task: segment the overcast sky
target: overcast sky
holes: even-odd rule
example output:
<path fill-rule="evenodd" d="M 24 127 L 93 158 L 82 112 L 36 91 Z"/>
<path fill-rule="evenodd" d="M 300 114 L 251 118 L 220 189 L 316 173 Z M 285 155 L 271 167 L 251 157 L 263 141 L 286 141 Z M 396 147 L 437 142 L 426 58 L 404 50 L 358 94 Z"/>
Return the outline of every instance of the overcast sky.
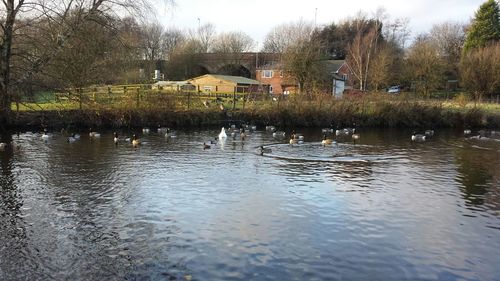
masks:
<path fill-rule="evenodd" d="M 424 32 L 429 31 L 433 24 L 449 21 L 467 22 L 473 17 L 474 13 L 485 0 L 414 0 L 410 1 L 398 0 L 351 0 L 343 1 L 321 0 L 185 0 L 175 0 L 177 5 L 173 8 L 169 8 L 162 4 L 157 5 L 157 11 L 159 19 L 165 26 L 174 26 L 180 28 L 197 28 L 199 24 L 211 23 L 215 25 L 217 32 L 236 31 L 242 31 L 249 35 L 261 45 L 267 33 L 275 26 L 301 19 L 314 22 L 316 16 L 316 22 L 318 26 L 338 21 L 357 14 L 361 10 L 369 14 L 374 13 L 378 7 L 384 7 L 391 18 L 405 17 L 410 19 L 410 27 L 412 31 L 412 36 Z"/>

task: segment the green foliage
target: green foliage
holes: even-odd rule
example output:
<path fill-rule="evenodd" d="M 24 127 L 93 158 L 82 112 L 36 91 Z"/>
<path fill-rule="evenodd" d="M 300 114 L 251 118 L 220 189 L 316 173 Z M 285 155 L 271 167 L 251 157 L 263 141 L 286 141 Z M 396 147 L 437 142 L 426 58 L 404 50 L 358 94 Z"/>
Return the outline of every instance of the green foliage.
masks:
<path fill-rule="evenodd" d="M 482 47 L 486 46 L 489 42 L 494 41 L 500 40 L 500 11 L 499 4 L 494 0 L 488 0 L 480 6 L 479 10 L 476 12 L 475 17 L 471 26 L 467 34 L 464 47 L 465 52 L 478 47 Z"/>

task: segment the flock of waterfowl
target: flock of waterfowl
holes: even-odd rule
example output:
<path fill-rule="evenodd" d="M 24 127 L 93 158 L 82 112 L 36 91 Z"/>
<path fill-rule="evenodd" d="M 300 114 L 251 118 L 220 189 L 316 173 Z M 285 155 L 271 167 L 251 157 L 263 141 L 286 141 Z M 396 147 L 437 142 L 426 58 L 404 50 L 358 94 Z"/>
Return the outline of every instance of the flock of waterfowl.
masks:
<path fill-rule="evenodd" d="M 247 137 L 247 131 L 252 132 L 257 130 L 257 126 L 245 124 L 238 126 L 233 124 L 229 126 L 227 130 L 223 126 L 217 137 L 207 142 L 203 142 L 203 149 L 210 149 L 212 145 L 230 138 L 234 140 L 239 139 L 243 142 Z M 352 127 L 338 128 L 334 129 L 332 124 L 330 127 L 321 129 L 323 136 L 320 144 L 324 146 L 333 145 L 337 145 L 337 141 L 333 137 L 350 138 L 356 145 L 356 141 L 360 139 L 360 134 L 356 132 L 355 122 Z M 113 141 L 115 145 L 122 143 L 129 143 L 135 148 L 141 145 L 141 141 L 135 133 L 130 137 L 120 137 L 118 133 L 114 131 L 113 136 Z M 426 130 L 421 133 L 413 132 L 410 139 L 415 142 L 424 142 L 434 136 L 434 130 Z M 278 130 L 276 126 L 269 125 L 265 127 L 265 131 L 271 133 L 274 138 L 283 142 L 288 135 L 285 131 Z M 488 132 L 482 130 L 475 132 L 467 128 L 464 132 L 464 136 L 469 139 L 485 139 Z M 292 145 L 304 143 L 304 136 L 293 129 L 289 135 L 288 143 Z M 158 134 L 162 134 L 167 138 L 176 138 L 176 133 L 169 128 L 160 126 L 156 130 Z M 80 140 L 80 134 L 74 133 L 67 136 L 67 142 L 72 143 Z M 89 138 L 92 140 L 100 138 L 101 134 L 91 129 L 89 131 Z M 41 140 L 48 141 L 52 136 L 45 129 L 41 135 Z M 272 149 L 260 146 L 259 150 L 261 154 L 266 153 L 270 153 Z M 4 142 L 0 142 L 0 151 L 5 149 L 9 144 Z M 152 131 L 148 128 L 143 128 L 142 132 L 145 136 Z M 495 134 L 494 130 L 488 134 Z"/>

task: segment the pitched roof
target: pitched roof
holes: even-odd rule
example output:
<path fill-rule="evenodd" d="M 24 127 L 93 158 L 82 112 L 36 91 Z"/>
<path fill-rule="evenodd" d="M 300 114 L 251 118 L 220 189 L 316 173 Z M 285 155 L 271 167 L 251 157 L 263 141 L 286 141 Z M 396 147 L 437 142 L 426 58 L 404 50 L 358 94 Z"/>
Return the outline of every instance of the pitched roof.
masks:
<path fill-rule="evenodd" d="M 325 60 L 326 67 L 328 71 L 328 72 L 333 73 L 338 71 L 342 66 L 345 62 L 345 60 L 327 60 L 326 62 Z"/>
<path fill-rule="evenodd" d="M 211 76 L 221 80 L 223 80 L 239 84 L 259 85 L 262 83 L 258 81 L 244 77 L 238 76 L 221 75 L 211 74 L 207 74 L 202 76 L 201 76 L 190 79 L 189 81 L 203 77 L 207 76 Z"/>

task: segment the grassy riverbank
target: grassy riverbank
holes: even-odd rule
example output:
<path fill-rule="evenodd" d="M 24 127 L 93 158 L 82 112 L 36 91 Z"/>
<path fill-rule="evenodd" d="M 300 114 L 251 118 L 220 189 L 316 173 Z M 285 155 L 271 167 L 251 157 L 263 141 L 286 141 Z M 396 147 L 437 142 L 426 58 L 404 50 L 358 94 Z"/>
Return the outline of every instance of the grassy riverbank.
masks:
<path fill-rule="evenodd" d="M 63 128 L 71 127 L 84 129 L 97 126 L 107 128 L 141 127 L 145 126 L 156 127 L 159 123 L 163 126 L 182 127 L 220 126 L 235 120 L 239 120 L 258 125 L 272 124 L 283 127 L 316 127 L 327 126 L 332 123 L 336 126 L 350 125 L 355 122 L 358 126 L 371 127 L 433 128 L 442 127 L 455 128 L 476 127 L 500 128 L 500 104 L 477 104 L 457 103 L 452 101 L 420 100 L 402 96 L 396 97 L 385 95 L 368 95 L 370 96 L 338 99 L 323 96 L 309 99 L 294 97 L 283 100 L 266 99 L 234 103 L 225 103 L 225 110 L 221 110 L 219 106 L 206 107 L 194 106 L 187 108 L 172 106 L 172 101 L 165 103 L 124 103 L 119 106 L 105 107 L 86 105 L 83 109 L 67 108 L 33 107 L 29 110 L 15 111 L 14 128 L 38 128 L 42 127 Z"/>

